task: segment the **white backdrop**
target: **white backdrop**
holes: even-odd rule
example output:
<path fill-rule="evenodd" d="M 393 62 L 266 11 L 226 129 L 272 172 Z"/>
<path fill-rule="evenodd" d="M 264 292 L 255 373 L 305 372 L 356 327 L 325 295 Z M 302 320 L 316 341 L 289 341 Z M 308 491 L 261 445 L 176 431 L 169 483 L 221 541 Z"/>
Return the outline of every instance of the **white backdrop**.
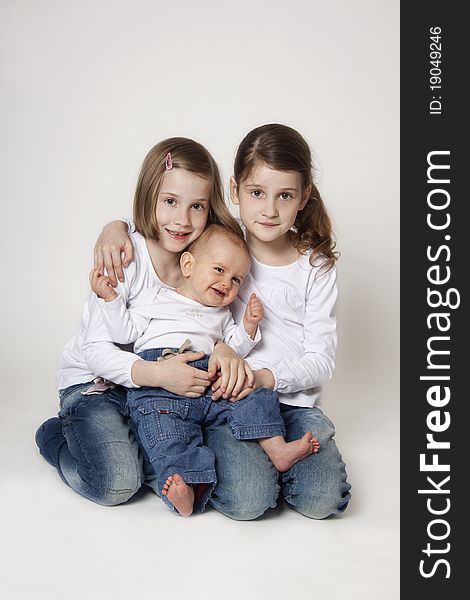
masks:
<path fill-rule="evenodd" d="M 132 0 L 2 0 L 0 6 L 2 226 L 1 249 L 3 283 L 1 299 L 2 336 L 1 501 L 10 516 L 1 546 L 10 567 L 0 584 L 12 598 L 61 598 L 65 588 L 71 598 L 123 598 L 136 591 L 145 597 L 171 581 L 195 597 L 237 596 L 229 581 L 233 567 L 246 598 L 282 598 L 311 590 L 332 598 L 398 598 L 398 363 L 399 3 L 370 0 L 240 0 L 236 2 Z M 339 352 L 335 380 L 325 389 L 324 408 L 337 425 L 337 440 L 347 463 L 354 497 L 344 517 L 318 523 L 286 510 L 256 523 L 236 524 L 213 512 L 190 520 L 173 518 L 149 495 L 118 509 L 102 509 L 74 495 L 38 455 L 33 442 L 34 429 L 57 410 L 55 368 L 61 348 L 76 328 L 88 289 L 93 243 L 105 221 L 131 214 L 134 187 L 141 162 L 153 143 L 174 134 L 195 138 L 211 150 L 222 169 L 227 188 L 236 146 L 251 128 L 267 122 L 281 122 L 297 128 L 311 144 L 317 163 L 319 188 L 332 215 L 340 252 Z M 135 580 L 137 570 L 153 567 L 155 589 Z M 201 564 L 207 588 L 194 585 Z M 130 573 L 121 572 L 131 550 Z"/>

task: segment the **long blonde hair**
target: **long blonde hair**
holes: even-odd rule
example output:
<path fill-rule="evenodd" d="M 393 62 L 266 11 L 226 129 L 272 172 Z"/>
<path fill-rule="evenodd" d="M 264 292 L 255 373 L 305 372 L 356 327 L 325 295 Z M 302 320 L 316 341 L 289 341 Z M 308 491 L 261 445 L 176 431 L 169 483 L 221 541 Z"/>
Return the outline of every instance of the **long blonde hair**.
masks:
<path fill-rule="evenodd" d="M 295 130 L 287 126 L 279 124 L 267 124 L 254 129 L 247 134 L 240 144 L 237 151 L 234 164 L 234 175 L 237 185 L 250 174 L 257 165 L 264 164 L 278 171 L 291 171 L 298 172 L 302 179 L 302 190 L 311 185 L 311 192 L 305 207 L 298 212 L 293 229 L 290 234 L 294 246 L 301 254 L 312 249 L 310 260 L 311 265 L 320 254 L 327 259 L 322 262 L 322 271 L 331 269 L 340 255 L 335 249 L 336 243 L 333 237 L 331 221 L 321 196 L 313 180 L 313 167 L 310 148 L 304 138 Z"/>
<path fill-rule="evenodd" d="M 158 143 L 149 151 L 142 164 L 139 175 L 134 198 L 134 220 L 137 231 L 147 238 L 158 240 L 158 225 L 156 219 L 156 207 L 158 195 L 166 168 L 166 154 L 171 153 L 173 168 L 182 168 L 207 180 L 211 185 L 209 214 L 207 224 L 220 224 L 242 237 L 241 230 L 237 222 L 228 209 L 225 202 L 222 182 L 217 164 L 209 151 L 200 144 L 191 139 L 180 137 L 166 139 Z"/>

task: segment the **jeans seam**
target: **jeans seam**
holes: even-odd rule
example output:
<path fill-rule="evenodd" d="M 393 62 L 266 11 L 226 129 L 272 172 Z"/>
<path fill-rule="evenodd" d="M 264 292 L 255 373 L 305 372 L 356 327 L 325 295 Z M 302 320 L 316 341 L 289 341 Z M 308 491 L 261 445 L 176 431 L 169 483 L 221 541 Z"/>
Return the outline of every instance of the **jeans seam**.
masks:
<path fill-rule="evenodd" d="M 285 431 L 281 426 L 273 424 L 274 425 L 245 426 L 232 424 L 231 428 L 236 439 L 239 440 L 247 440 L 279 436 L 284 436 Z"/>
<path fill-rule="evenodd" d="M 287 486 L 287 481 L 282 483 L 284 483 L 285 484 L 281 487 L 283 498 L 288 502 L 286 496 L 290 498 L 293 498 L 296 492 L 297 479 L 295 473 L 296 472 L 292 469 L 291 468 L 290 480 L 291 478 L 292 482 L 289 487 L 288 493 L 286 494 L 284 490 Z"/>
<path fill-rule="evenodd" d="M 193 484 L 205 483 L 214 484 L 214 487 L 217 482 L 216 472 L 215 469 L 206 469 L 201 471 L 191 471 L 189 472 L 183 471 L 182 476 L 186 483 Z"/>
<path fill-rule="evenodd" d="M 67 417 L 63 417 L 66 423 L 65 427 L 69 428 L 76 442 L 83 454 L 88 464 L 91 464 L 90 458 L 85 446 L 83 444 L 81 437 L 76 434 L 75 428 L 72 421 Z M 70 447 L 66 435 L 67 445 Z"/>

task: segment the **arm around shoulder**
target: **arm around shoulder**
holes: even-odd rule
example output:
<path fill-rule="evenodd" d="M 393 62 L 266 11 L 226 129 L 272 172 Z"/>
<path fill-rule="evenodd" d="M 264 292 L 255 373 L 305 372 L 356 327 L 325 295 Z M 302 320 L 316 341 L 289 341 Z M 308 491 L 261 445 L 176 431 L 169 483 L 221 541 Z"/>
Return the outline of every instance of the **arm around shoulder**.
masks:
<path fill-rule="evenodd" d="M 134 250 L 129 235 L 133 230 L 133 224 L 129 221 L 112 221 L 104 227 L 96 242 L 94 250 L 94 266 L 101 269 L 105 268 L 113 286 L 117 286 L 117 280 L 124 282 L 124 276 L 123 267 L 127 267 L 134 259 Z"/>

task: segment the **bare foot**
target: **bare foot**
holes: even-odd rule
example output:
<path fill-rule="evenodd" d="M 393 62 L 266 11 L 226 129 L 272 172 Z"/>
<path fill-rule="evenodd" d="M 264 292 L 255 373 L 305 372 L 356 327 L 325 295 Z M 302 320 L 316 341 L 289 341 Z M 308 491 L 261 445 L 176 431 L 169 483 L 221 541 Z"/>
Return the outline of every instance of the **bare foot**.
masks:
<path fill-rule="evenodd" d="M 168 499 L 182 516 L 189 516 L 193 513 L 194 495 L 194 491 L 191 485 L 188 485 L 179 474 L 175 474 L 167 478 L 162 490 L 162 494 L 168 498 Z"/>
<path fill-rule="evenodd" d="M 276 436 L 269 438 L 259 440 L 260 445 L 267 454 L 278 471 L 283 472 L 287 471 L 296 463 L 319 451 L 320 447 L 320 443 L 318 439 L 314 437 L 311 432 L 307 432 L 299 439 L 291 442 L 287 442 L 280 436 Z"/>

